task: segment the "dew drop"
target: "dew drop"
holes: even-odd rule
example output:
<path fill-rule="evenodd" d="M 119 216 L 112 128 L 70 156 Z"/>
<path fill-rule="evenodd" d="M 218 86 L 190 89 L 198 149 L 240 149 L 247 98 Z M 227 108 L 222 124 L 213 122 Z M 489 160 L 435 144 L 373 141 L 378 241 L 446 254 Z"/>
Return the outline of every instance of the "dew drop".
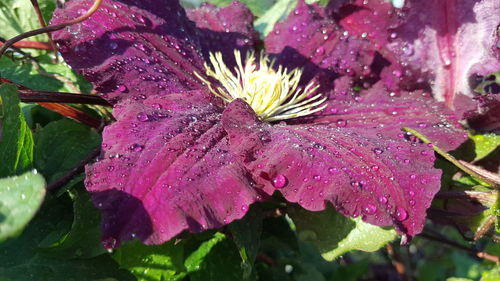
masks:
<path fill-rule="evenodd" d="M 109 43 L 109 47 L 113 50 L 116 50 L 118 48 L 118 44 L 115 42 L 113 41 Z"/>
<path fill-rule="evenodd" d="M 314 180 L 319 181 L 321 180 L 321 176 L 320 175 L 316 175 L 312 178 L 314 178 Z"/>
<path fill-rule="evenodd" d="M 145 113 L 143 112 L 141 112 L 137 114 L 137 119 L 142 122 L 145 122 L 149 120 L 149 116 Z"/>
<path fill-rule="evenodd" d="M 124 85 L 119 85 L 117 88 L 118 91 L 123 93 L 123 92 L 127 91 L 127 87 Z"/>
<path fill-rule="evenodd" d="M 385 204 L 389 201 L 388 200 L 385 196 L 380 196 L 378 199 L 379 202 L 383 204 Z"/>
<path fill-rule="evenodd" d="M 347 125 L 347 121 L 343 119 L 340 119 L 336 121 L 337 128 L 338 127 L 346 127 Z"/>
<path fill-rule="evenodd" d="M 369 215 L 376 213 L 377 209 L 377 207 L 375 205 L 371 204 L 367 204 L 363 209 L 363 213 Z"/>
<path fill-rule="evenodd" d="M 276 188 L 282 188 L 286 186 L 287 184 L 287 179 L 284 175 L 280 174 L 278 174 L 272 181 L 273 186 Z"/>
<path fill-rule="evenodd" d="M 139 152 L 143 150 L 144 146 L 142 145 L 136 144 L 132 144 L 134 145 L 131 145 L 129 149 L 134 152 Z"/>
<path fill-rule="evenodd" d="M 400 207 L 397 207 L 396 210 L 396 219 L 399 221 L 403 221 L 407 219 L 408 218 L 408 214 L 407 211 Z"/>
<path fill-rule="evenodd" d="M 338 173 L 338 169 L 334 167 L 328 169 L 329 173 L 333 174 L 337 174 Z"/>
<path fill-rule="evenodd" d="M 117 245 L 117 240 L 113 237 L 103 238 L 102 243 L 103 247 L 109 251 L 111 251 L 114 247 L 115 249 L 116 243 Z"/>

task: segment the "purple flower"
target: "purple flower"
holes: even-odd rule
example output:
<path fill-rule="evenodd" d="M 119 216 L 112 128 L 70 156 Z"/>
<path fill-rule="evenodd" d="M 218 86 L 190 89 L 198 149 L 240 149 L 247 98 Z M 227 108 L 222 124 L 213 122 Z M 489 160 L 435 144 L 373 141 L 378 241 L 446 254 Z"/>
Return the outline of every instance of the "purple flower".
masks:
<path fill-rule="evenodd" d="M 318 6 L 308 6 L 301 1 L 288 18 L 277 25 L 263 43 L 267 54 L 253 51 L 260 42 L 252 26 L 252 15 L 242 4 L 234 3 L 224 9 L 206 5 L 186 13 L 176 0 L 111 1 L 107 0 L 89 20 L 56 33 L 55 37 L 67 62 L 86 76 L 114 107 L 116 122 L 104 129 L 101 160 L 87 167 L 86 187 L 92 193 L 93 201 L 103 212 L 103 230 L 107 246 L 114 247 L 121 241 L 136 237 L 149 244 L 159 244 L 186 230 L 193 232 L 220 227 L 244 216 L 251 203 L 264 200 L 278 190 L 288 202 L 294 202 L 311 211 L 324 210 L 328 201 L 346 216 L 363 218 L 366 222 L 383 226 L 393 225 L 401 233 L 412 237 L 422 230 L 426 211 L 439 188 L 441 172 L 433 167 L 435 158 L 432 148 L 401 132 L 401 127 L 412 127 L 425 134 L 439 146 L 449 150 L 457 147 L 466 137 L 449 110 L 432 99 L 427 91 L 387 91 L 379 75 L 383 65 L 378 64 L 379 55 L 370 42 L 361 37 L 348 37 L 330 14 Z M 73 0 L 56 13 L 54 23 L 77 17 L 91 5 L 91 0 Z M 355 92 L 354 86 L 365 89 Z"/>

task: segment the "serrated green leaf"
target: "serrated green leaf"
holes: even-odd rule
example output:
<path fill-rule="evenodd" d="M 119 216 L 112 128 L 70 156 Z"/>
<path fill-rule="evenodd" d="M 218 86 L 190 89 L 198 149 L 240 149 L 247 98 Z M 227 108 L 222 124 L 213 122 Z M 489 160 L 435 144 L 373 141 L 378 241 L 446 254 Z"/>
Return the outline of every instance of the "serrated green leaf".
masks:
<path fill-rule="evenodd" d="M 18 98 L 16 86 L 9 84 L 0 85 L 0 173 L 0 177 L 11 176 L 28 170 L 32 167 L 33 157 L 33 137 L 21 111 L 19 98 Z"/>
<path fill-rule="evenodd" d="M 72 226 L 70 232 L 61 239 L 52 245 L 39 250 L 49 256 L 72 259 L 75 258 L 92 258 L 103 254 L 107 251 L 101 246 L 100 213 L 94 206 L 90 199 L 90 195 L 82 188 L 70 191 L 70 195 L 73 200 L 73 206 L 74 216 Z"/>
<path fill-rule="evenodd" d="M 2 0 L 0 3 L 0 36 L 7 39 L 28 31 L 39 28 L 41 27 L 38 21 L 38 19 L 31 2 L 26 0 Z M 55 8 L 56 0 L 38 0 L 39 5 L 46 22 L 50 19 L 52 13 Z M 40 35 L 29 38 L 30 40 L 41 41 L 47 41 L 48 39 L 46 35 Z"/>
<path fill-rule="evenodd" d="M 86 126 L 67 119 L 63 119 L 57 121 L 51 122 L 40 131 L 37 137 L 35 152 L 35 166 L 47 179 L 49 183 L 56 180 L 73 168 L 87 155 L 99 146 L 101 139 L 98 133 Z"/>
<path fill-rule="evenodd" d="M 28 172 L 23 175 L 0 179 L 0 242 L 7 238 L 19 234 L 34 216 L 42 203 L 45 195 L 45 181 L 41 175 L 35 172 Z"/>
<path fill-rule="evenodd" d="M 337 212 L 330 205 L 326 210 L 319 212 L 310 212 L 298 207 L 290 210 L 289 214 L 295 223 L 299 237 L 306 241 L 310 241 L 318 247 L 323 257 L 327 260 L 332 260 L 341 255 L 352 250 L 358 250 L 370 252 L 375 251 L 389 242 L 395 239 L 396 233 L 393 229 L 387 230 L 377 226 L 366 223 L 359 218 L 355 219 L 347 218 Z"/>
<path fill-rule="evenodd" d="M 470 135 L 470 137 L 473 141 L 475 145 L 475 153 L 476 155 L 475 160 L 479 160 L 485 157 L 493 151 L 498 147 L 500 146 L 500 135 L 494 134 L 478 134 L 476 135 Z"/>
<path fill-rule="evenodd" d="M 215 233 L 211 239 L 202 243 L 200 247 L 190 254 L 185 261 L 185 265 L 189 274 L 191 281 L 222 281 L 245 280 L 249 280 L 243 278 L 244 272 L 241 266 L 241 259 L 235 246 L 223 233 Z"/>
<path fill-rule="evenodd" d="M 72 259 L 47 257 L 38 247 L 49 245 L 58 240 L 69 231 L 73 217 L 72 210 L 72 201 L 66 196 L 53 200 L 47 200 L 35 217 L 28 225 L 21 235 L 13 239 L 9 239 L 0 245 L 0 280 L 17 281 L 57 281 L 61 280 L 68 281 L 112 280 L 127 281 L 135 280 L 131 274 L 124 270 L 120 270 L 117 263 L 107 254 L 90 259 Z"/>
<path fill-rule="evenodd" d="M 132 241 L 125 244 L 119 248 L 113 253 L 113 257 L 120 267 L 128 270 L 136 277 L 138 281 L 163 280 L 173 281 L 182 279 L 186 276 L 186 272 L 183 263 L 184 252 L 183 243 L 176 244 L 172 241 L 159 245 L 150 246 L 142 244 L 140 241 Z"/>

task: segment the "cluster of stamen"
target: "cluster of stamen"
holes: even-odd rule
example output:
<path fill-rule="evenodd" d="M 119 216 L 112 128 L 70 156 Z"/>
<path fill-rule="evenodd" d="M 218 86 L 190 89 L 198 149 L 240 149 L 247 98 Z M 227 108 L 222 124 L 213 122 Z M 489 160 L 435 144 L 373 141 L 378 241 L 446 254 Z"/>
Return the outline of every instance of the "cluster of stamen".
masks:
<path fill-rule="evenodd" d="M 327 99 L 320 94 L 314 94 L 319 86 L 311 82 L 303 88 L 299 86 L 302 70 L 297 68 L 289 71 L 281 66 L 274 70 L 275 59 L 271 60 L 265 54 L 261 53 L 258 64 L 254 52 L 247 53 L 246 60 L 243 65 L 239 50 L 234 50 L 237 67 L 232 72 L 224 62 L 220 52 L 210 54 L 211 67 L 205 62 L 206 75 L 220 82 L 216 87 L 209 81 L 197 73 L 194 74 L 206 84 L 212 93 L 221 98 L 227 103 L 239 98 L 247 102 L 252 108 L 261 120 L 271 122 L 305 116 L 322 110 L 327 106 L 323 103 Z"/>

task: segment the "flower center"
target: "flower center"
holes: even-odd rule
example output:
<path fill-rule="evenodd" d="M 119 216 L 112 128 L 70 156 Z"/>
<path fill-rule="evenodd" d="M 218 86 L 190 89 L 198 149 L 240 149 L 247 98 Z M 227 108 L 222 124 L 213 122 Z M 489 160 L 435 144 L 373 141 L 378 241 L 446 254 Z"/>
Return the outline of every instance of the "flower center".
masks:
<path fill-rule="evenodd" d="M 237 65 L 234 69 L 234 72 L 229 69 L 224 62 L 220 52 L 210 53 L 210 59 L 211 67 L 205 62 L 206 75 L 215 79 L 221 84 L 215 88 L 208 80 L 195 72 L 196 76 L 207 85 L 211 92 L 228 103 L 238 98 L 245 100 L 252 108 L 262 121 L 275 121 L 289 119 L 309 115 L 326 108 L 325 100 L 327 99 L 320 94 L 313 94 L 319 86 L 311 82 L 303 88 L 298 86 L 302 73 L 302 69 L 297 68 L 290 71 L 280 65 L 276 71 L 273 67 L 276 60 L 270 60 L 268 56 L 262 53 L 257 64 L 254 52 L 247 53 L 245 64 L 242 63 L 240 52 L 236 49 L 234 53 Z"/>

